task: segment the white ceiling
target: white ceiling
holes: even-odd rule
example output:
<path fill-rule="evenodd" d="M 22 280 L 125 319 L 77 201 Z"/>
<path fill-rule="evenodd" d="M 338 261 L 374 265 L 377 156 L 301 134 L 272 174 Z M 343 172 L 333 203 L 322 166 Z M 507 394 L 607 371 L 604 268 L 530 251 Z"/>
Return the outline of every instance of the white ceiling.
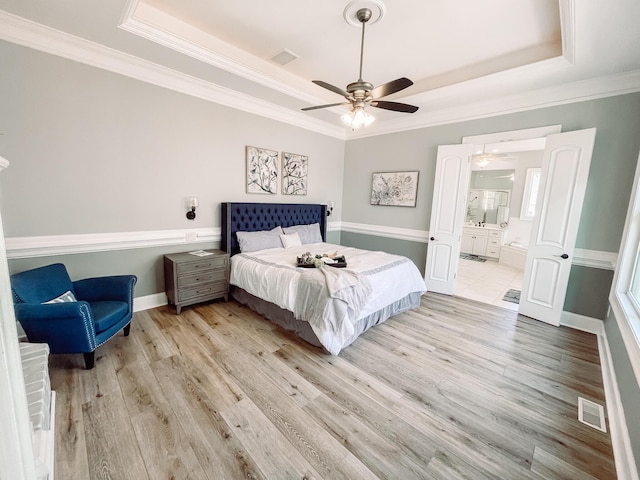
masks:
<path fill-rule="evenodd" d="M 78 54 L 63 47 L 70 42 L 89 42 L 85 48 L 107 47 L 103 55 L 115 51 L 185 75 L 198 84 L 249 108 L 253 102 L 259 113 L 277 112 L 278 119 L 348 137 L 381 133 L 621 93 L 640 90 L 640 31 L 635 24 L 640 15 L 640 3 L 636 0 L 458 0 L 454 1 L 418 0 L 321 0 L 280 0 L 266 4 L 263 0 L 226 1 L 194 0 L 61 0 L 0 0 L 0 38 L 47 51 L 52 50 L 51 42 L 34 41 L 36 35 L 63 37 L 65 42 L 53 52 L 77 60 Z M 345 107 L 301 113 L 300 108 L 344 100 L 339 95 L 312 84 L 310 80 L 322 80 L 343 89 L 358 78 L 361 26 L 348 24 L 343 15 L 348 6 L 352 13 L 360 6 L 369 6 L 382 18 L 366 26 L 363 79 L 378 85 L 406 75 L 415 85 L 386 99 L 419 105 L 418 113 L 408 114 L 372 109 L 378 120 L 365 132 L 347 133 L 338 120 Z M 300 57 L 287 65 L 280 66 L 270 59 L 285 48 Z M 98 62 L 93 54 L 91 63 L 115 70 Z"/>

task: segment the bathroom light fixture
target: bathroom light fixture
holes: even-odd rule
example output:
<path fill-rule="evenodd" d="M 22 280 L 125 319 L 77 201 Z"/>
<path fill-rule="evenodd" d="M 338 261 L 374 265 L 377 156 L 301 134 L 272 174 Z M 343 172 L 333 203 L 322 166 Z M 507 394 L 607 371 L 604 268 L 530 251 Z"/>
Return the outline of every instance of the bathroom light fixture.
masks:
<path fill-rule="evenodd" d="M 188 197 L 186 202 L 188 210 L 186 214 L 186 218 L 190 220 L 194 220 L 196 218 L 196 214 L 195 211 L 199 204 L 198 197 L 192 196 L 193 197 Z"/>

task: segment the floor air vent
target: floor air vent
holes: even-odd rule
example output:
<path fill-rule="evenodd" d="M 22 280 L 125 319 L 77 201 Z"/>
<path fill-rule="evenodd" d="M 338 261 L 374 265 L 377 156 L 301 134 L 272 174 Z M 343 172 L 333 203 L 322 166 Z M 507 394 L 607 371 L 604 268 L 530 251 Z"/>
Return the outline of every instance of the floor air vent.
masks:
<path fill-rule="evenodd" d="M 580 397 L 578 399 L 578 420 L 583 423 L 603 432 L 606 432 L 606 424 L 603 406 Z"/>

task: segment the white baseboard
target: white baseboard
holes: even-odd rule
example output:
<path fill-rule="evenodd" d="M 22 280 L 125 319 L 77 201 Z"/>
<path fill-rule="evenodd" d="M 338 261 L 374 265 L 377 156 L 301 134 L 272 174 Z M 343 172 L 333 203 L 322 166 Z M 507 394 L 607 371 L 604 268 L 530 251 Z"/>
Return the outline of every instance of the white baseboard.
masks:
<path fill-rule="evenodd" d="M 595 334 L 597 337 L 599 354 L 609 421 L 609 426 L 618 480 L 640 480 L 638 474 L 627 426 L 626 419 L 619 391 L 610 350 L 603 321 L 601 320 L 568 312 L 563 312 L 561 325 Z"/>
<path fill-rule="evenodd" d="M 610 432 L 618 480 L 636 480 L 640 479 L 627 427 L 626 419 L 619 391 L 606 333 L 603 328 L 602 334 L 598 335 L 598 345 L 608 413 Z"/>
<path fill-rule="evenodd" d="M 561 318 L 560 325 L 572 328 L 597 335 L 601 335 L 604 334 L 604 324 L 602 320 L 577 314 L 571 312 L 563 311 Z"/>
<path fill-rule="evenodd" d="M 168 304 L 168 300 L 166 294 L 163 292 L 155 294 L 140 297 L 135 297 L 134 300 L 133 310 L 136 312 L 158 307 Z"/>

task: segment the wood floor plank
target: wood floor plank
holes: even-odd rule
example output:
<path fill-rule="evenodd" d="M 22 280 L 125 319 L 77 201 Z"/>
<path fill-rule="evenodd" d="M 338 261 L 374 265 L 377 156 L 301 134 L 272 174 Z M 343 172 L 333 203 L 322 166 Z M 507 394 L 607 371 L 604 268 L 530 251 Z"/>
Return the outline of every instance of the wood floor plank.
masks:
<path fill-rule="evenodd" d="M 120 369 L 118 376 L 127 407 L 141 452 L 151 478 L 194 479 L 206 479 L 207 477 L 190 446 L 181 424 L 177 419 L 170 405 L 167 401 L 149 365 L 133 365 Z"/>
<path fill-rule="evenodd" d="M 597 338 L 592 334 L 544 324 L 505 309 L 455 297 L 428 293 L 422 297 L 420 307 L 395 317 L 365 333 L 336 357 L 308 344 L 234 301 L 216 301 L 185 308 L 179 316 L 168 306 L 134 313 L 130 337 L 118 336 L 97 349 L 95 369 L 86 371 L 81 355 L 53 355 L 50 364 L 51 385 L 58 392 L 56 477 L 67 479 L 122 478 L 168 478 L 273 480 L 277 478 L 336 479 L 498 479 L 548 480 L 572 478 L 608 480 L 616 477 L 610 435 L 577 422 L 577 395 L 606 406 Z"/>
<path fill-rule="evenodd" d="M 234 433 L 254 460 L 266 478 L 276 478 L 286 480 L 296 480 L 302 478 L 316 478 L 320 476 L 303 457 L 262 413 L 250 400 L 245 398 L 233 406 L 228 408 L 221 412 L 222 416 L 232 428 Z"/>
<path fill-rule="evenodd" d="M 334 439 L 332 435 L 321 427 L 314 419 L 305 412 L 290 398 L 278 394 L 277 389 L 274 384 L 267 379 L 259 369 L 251 368 L 259 365 L 251 361 L 251 355 L 236 351 L 235 355 L 224 354 L 226 358 L 218 358 L 229 373 L 243 389 L 251 400 L 288 440 L 293 446 L 312 466 L 324 478 L 348 479 L 357 478 L 376 478 L 362 463 L 356 470 L 346 469 L 353 466 L 352 462 L 346 463 L 342 460 L 352 455 L 346 448 Z"/>
<path fill-rule="evenodd" d="M 75 371 L 69 367 L 68 363 L 60 360 L 64 360 L 63 356 L 51 356 L 50 363 L 50 369 L 52 373 L 50 377 L 52 390 L 56 391 L 55 432 L 55 469 L 57 478 L 65 478 L 69 480 L 86 480 L 89 476 L 89 471 L 81 401 L 82 396 Z M 63 476 L 59 475 L 64 472 Z"/>
<path fill-rule="evenodd" d="M 216 387 L 199 380 L 207 377 L 202 370 L 188 358 L 175 356 L 153 363 L 152 368 L 155 375 L 184 431 L 195 454 L 210 480 L 214 480 L 222 478 L 231 480 L 252 479 L 262 479 L 267 480 L 238 439 L 232 433 L 232 429 L 221 416 L 220 411 L 234 404 L 225 402 L 224 405 L 216 405 L 216 400 L 210 398 Z"/>
<path fill-rule="evenodd" d="M 113 393 L 97 397 L 83 405 L 83 419 L 88 456 L 89 472 L 89 479 L 120 478 L 133 478 L 142 480 L 150 478 L 143 460 L 123 398 L 118 394 Z"/>
<path fill-rule="evenodd" d="M 532 470 L 545 478 L 553 478 L 563 480 L 573 480 L 577 479 L 584 480 L 595 480 L 592 476 L 587 474 L 583 471 L 576 468 L 572 465 L 557 457 L 545 451 L 541 447 L 536 447 L 534 454 L 534 461 L 532 465 Z"/>
<path fill-rule="evenodd" d="M 352 429 L 364 433 L 364 429 L 370 432 L 366 436 L 370 442 L 377 436 L 392 441 L 394 450 L 398 451 L 411 462 L 408 467 L 417 464 L 425 466 L 436 450 L 438 445 L 431 442 L 429 438 L 393 413 L 393 408 L 384 408 L 386 397 L 370 389 L 355 388 L 348 376 L 342 377 L 338 375 L 339 370 L 334 367 L 331 361 L 325 362 L 316 362 L 313 357 L 301 353 L 296 355 L 293 347 L 287 346 L 276 352 L 278 356 L 300 375 L 318 387 L 323 393 L 323 398 L 317 399 L 304 408 L 307 412 L 311 412 L 316 421 L 322 424 L 351 450 L 357 443 L 356 439 L 345 440 L 347 432 L 342 430 L 346 419 L 351 419 L 351 423 L 357 426 Z M 403 478 L 409 474 L 409 469 L 406 473 L 394 472 L 395 478 Z M 380 457 L 382 449 L 375 449 Z M 327 415 L 330 411 L 335 413 Z M 330 397 L 330 403 L 326 402 Z M 367 465 L 373 469 L 372 465 Z"/>

